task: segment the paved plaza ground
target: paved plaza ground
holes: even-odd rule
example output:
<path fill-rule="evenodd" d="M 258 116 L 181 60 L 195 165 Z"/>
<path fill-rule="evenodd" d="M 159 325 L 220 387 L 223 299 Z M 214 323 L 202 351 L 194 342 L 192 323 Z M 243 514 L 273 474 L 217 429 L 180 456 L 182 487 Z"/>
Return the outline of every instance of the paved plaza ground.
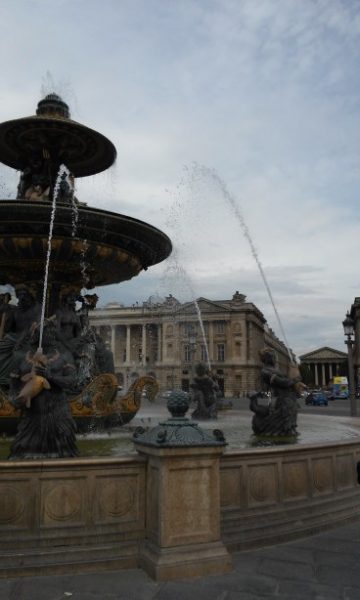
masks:
<path fill-rule="evenodd" d="M 360 521 L 340 528 L 295 542 L 253 551 L 233 554 L 233 571 L 225 575 L 188 580 L 159 583 L 154 582 L 141 570 L 136 569 L 104 573 L 0 580 L 0 600 L 206 600 L 360 600 L 360 573 L 359 564 L 360 542 Z"/>

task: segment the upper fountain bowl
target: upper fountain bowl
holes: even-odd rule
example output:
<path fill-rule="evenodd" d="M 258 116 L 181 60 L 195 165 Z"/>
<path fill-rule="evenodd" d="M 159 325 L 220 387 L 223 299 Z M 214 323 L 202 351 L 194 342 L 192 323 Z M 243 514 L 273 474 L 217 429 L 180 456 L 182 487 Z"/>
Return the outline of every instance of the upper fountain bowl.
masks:
<path fill-rule="evenodd" d="M 74 179 L 100 172 L 111 166 L 116 158 L 115 146 L 100 133 L 70 119 L 69 107 L 57 94 L 49 94 L 39 102 L 34 116 L 0 123 L 0 162 L 22 171 L 17 191 L 17 200 L 0 200 L 0 283 L 15 285 L 22 283 L 42 286 L 49 244 L 49 227 L 55 200 L 56 211 L 51 238 L 51 260 L 49 268 L 49 284 L 50 304 L 56 306 L 60 290 L 70 284 L 78 289 L 119 283 L 135 276 L 141 271 L 166 259 L 172 249 L 170 239 L 158 229 L 137 219 L 90 207 L 78 201 L 74 195 Z"/>
<path fill-rule="evenodd" d="M 51 163 L 57 167 L 63 162 L 75 177 L 82 177 L 92 175 L 103 171 L 110 167 L 116 159 L 116 149 L 110 140 L 98 132 L 70 119 L 70 113 L 67 105 L 57 94 L 50 94 L 38 103 L 36 115 L 8 121 L 0 123 L 0 162 L 12 168 L 22 171 L 34 161 L 44 158 L 44 153 L 51 158 Z"/>

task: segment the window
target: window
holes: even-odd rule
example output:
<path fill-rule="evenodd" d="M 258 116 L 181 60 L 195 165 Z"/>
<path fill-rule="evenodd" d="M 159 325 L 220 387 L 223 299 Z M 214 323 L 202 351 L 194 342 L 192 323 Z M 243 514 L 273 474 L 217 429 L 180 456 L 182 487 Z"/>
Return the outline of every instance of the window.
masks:
<path fill-rule="evenodd" d="M 241 356 L 241 351 L 242 345 L 240 341 L 236 341 L 235 346 L 235 352 L 236 356 Z"/>
<path fill-rule="evenodd" d="M 220 362 L 224 362 L 225 360 L 225 344 L 218 344 L 217 347 L 217 360 Z"/>
<path fill-rule="evenodd" d="M 184 362 L 191 362 L 191 348 L 189 344 L 185 344 L 184 347 Z"/>
<path fill-rule="evenodd" d="M 188 336 L 196 335 L 197 333 L 197 329 L 194 323 L 185 323 L 184 326 L 184 334 Z"/>
<path fill-rule="evenodd" d="M 173 336 L 174 330 L 173 326 L 171 325 L 167 325 L 166 330 L 166 336 L 170 337 Z"/>
<path fill-rule="evenodd" d="M 215 332 L 218 334 L 224 334 L 225 332 L 225 321 L 215 321 L 214 326 L 215 324 Z"/>
<path fill-rule="evenodd" d="M 167 346 L 167 355 L 168 357 L 172 357 L 173 355 L 173 345 L 172 343 L 168 343 Z"/>

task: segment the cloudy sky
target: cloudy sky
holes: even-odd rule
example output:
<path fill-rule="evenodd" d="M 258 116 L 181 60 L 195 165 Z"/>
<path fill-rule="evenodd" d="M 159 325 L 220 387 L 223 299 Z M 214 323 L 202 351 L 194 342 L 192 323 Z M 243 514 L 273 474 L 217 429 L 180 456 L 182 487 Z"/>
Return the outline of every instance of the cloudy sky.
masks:
<path fill-rule="evenodd" d="M 106 173 L 77 182 L 77 196 L 90 205 L 122 213 L 147 221 L 165 231 L 174 242 L 174 257 L 127 283 L 101 289 L 101 304 L 114 300 L 127 304 L 171 293 L 183 301 L 202 296 L 215 300 L 230 298 L 237 289 L 259 307 L 277 334 L 282 335 L 254 256 L 254 250 L 265 274 L 290 345 L 297 354 L 325 345 L 345 350 L 341 323 L 355 296 L 360 295 L 360 270 L 358 258 L 360 244 L 359 201 L 360 88 L 359 75 L 360 35 L 360 2 L 353 0 L 0 0 L 1 38 L 0 121 L 33 114 L 40 96 L 55 90 L 70 106 L 72 117 L 108 136 L 118 148 L 117 164 Z M 15 196 L 18 174 L 1 165 L 0 170 L 0 196 L 7 198 Z"/>

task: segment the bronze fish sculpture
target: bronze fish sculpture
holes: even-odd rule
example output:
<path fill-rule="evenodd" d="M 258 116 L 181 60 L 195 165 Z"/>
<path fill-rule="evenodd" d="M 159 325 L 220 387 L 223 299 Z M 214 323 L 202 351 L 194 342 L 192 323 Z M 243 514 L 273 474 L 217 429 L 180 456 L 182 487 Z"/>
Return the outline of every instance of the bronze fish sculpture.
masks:
<path fill-rule="evenodd" d="M 32 364 L 32 370 L 21 377 L 21 381 L 25 383 L 17 397 L 17 400 L 24 402 L 26 407 L 30 408 L 32 399 L 38 395 L 45 389 L 50 389 L 50 384 L 46 378 L 40 375 L 36 374 L 36 367 L 46 367 L 46 365 L 56 359 L 60 355 L 57 353 L 50 361 L 41 351 L 37 351 L 32 357 L 29 352 L 27 353 L 26 360 Z"/>

